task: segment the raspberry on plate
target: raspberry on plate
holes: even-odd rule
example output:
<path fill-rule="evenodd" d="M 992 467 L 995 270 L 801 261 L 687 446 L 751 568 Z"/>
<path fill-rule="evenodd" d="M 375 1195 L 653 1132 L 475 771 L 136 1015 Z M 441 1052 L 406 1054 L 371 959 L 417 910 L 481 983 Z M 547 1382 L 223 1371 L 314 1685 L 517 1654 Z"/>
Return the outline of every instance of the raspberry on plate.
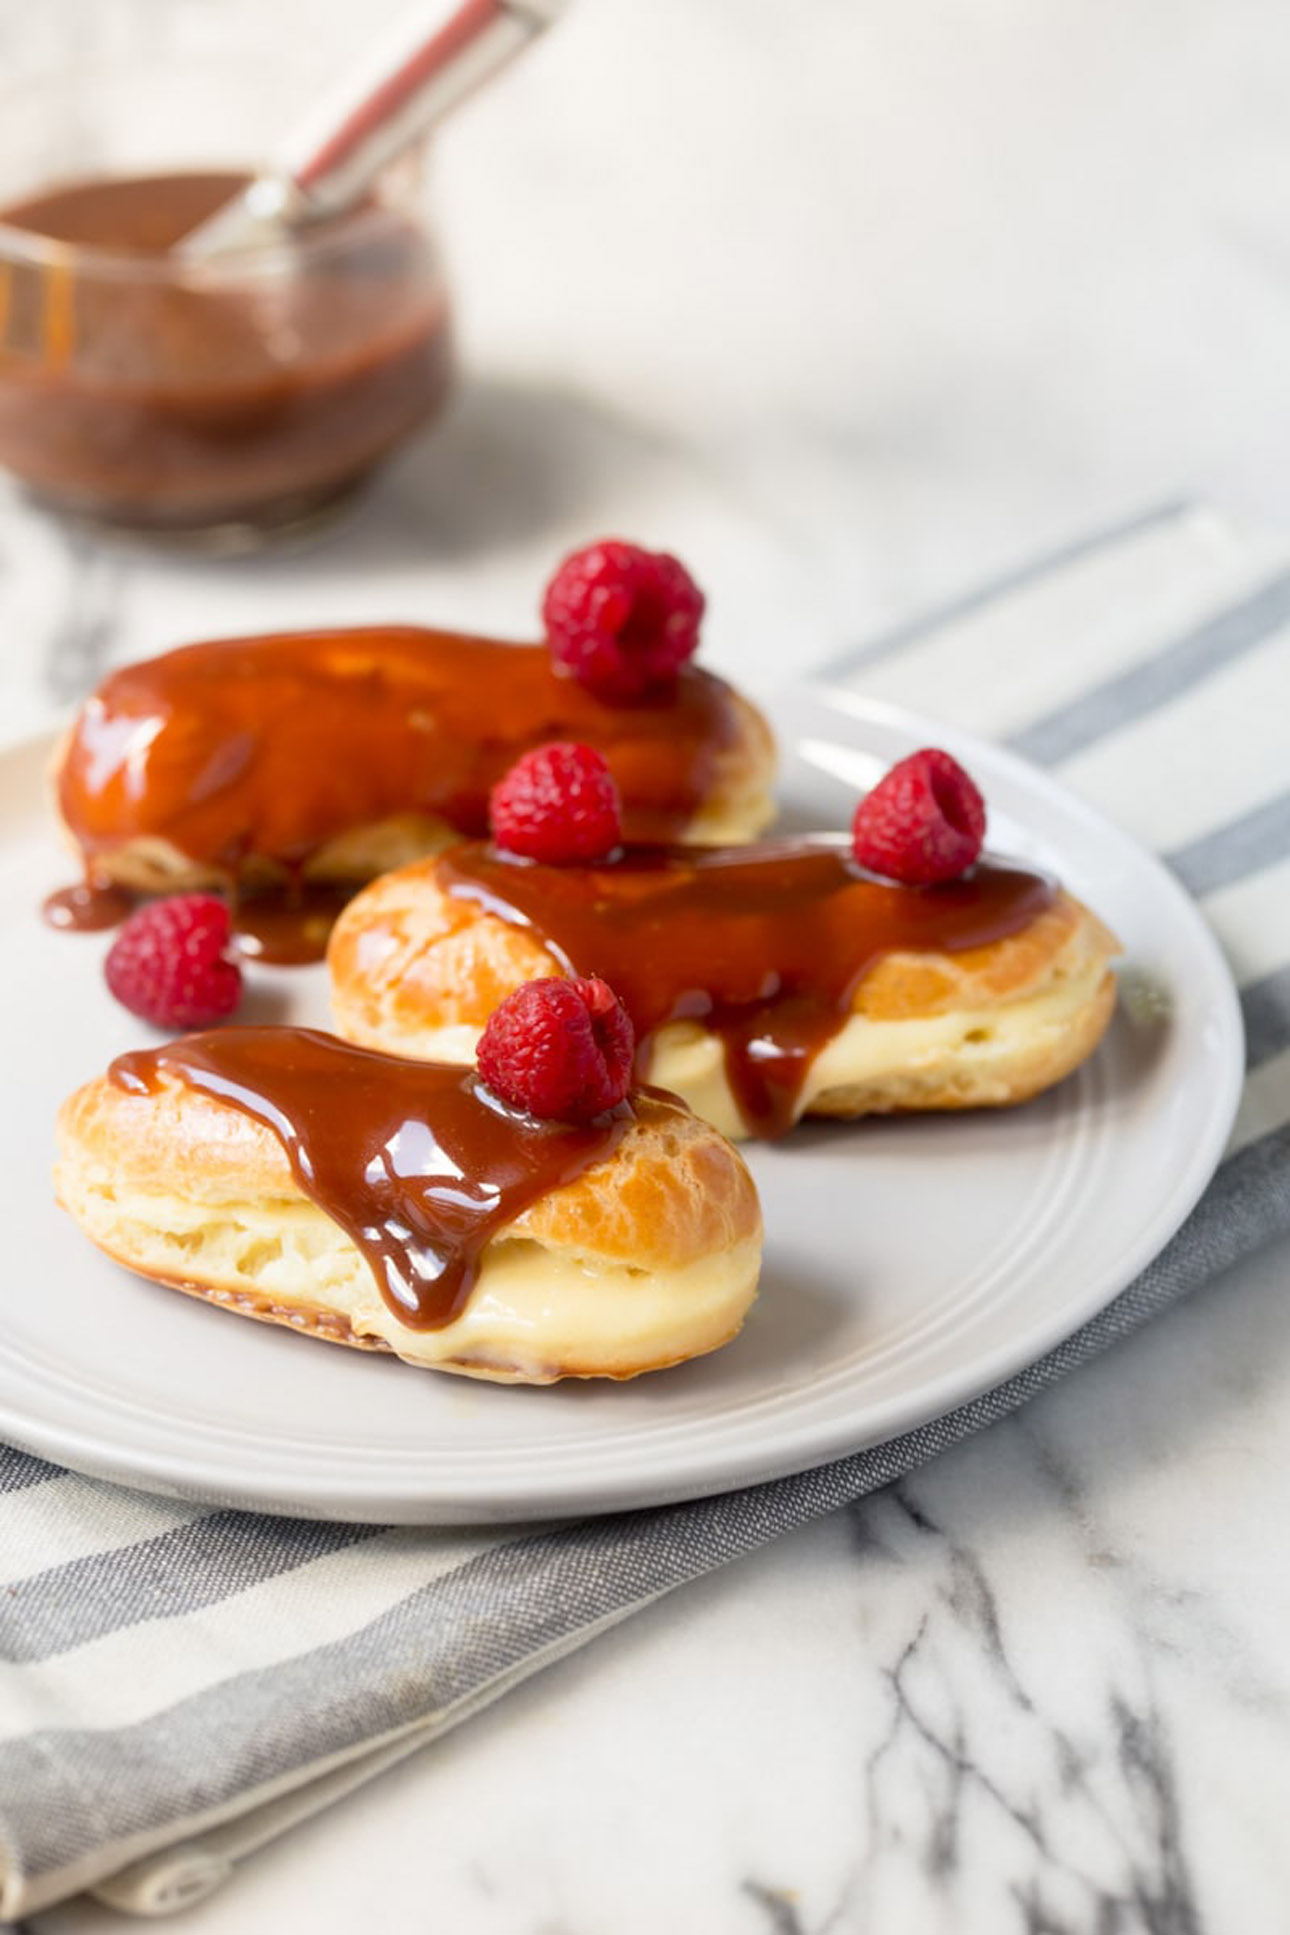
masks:
<path fill-rule="evenodd" d="M 926 747 L 899 761 L 857 805 L 852 830 L 855 856 L 864 867 L 906 885 L 940 884 L 960 877 L 974 864 L 983 847 L 986 822 L 986 806 L 974 782 L 958 762 L 944 750 Z"/>
<path fill-rule="evenodd" d="M 105 959 L 104 974 L 112 995 L 135 1015 L 161 1028 L 183 1030 L 202 1027 L 225 1018 L 235 1010 L 242 992 L 242 972 L 230 949 L 231 925 L 228 907 L 212 894 L 189 894 L 156 901 L 137 910 L 124 924 Z"/>
<path fill-rule="evenodd" d="M 626 541 L 606 539 L 579 550 L 564 560 L 547 587 L 541 612 L 552 657 L 556 667 L 577 679 L 609 704 L 631 703 L 672 684 L 696 649 L 706 600 L 684 567 L 670 554 L 651 552 Z"/>
<path fill-rule="evenodd" d="M 490 798 L 490 825 L 495 843 L 506 851 L 553 865 L 585 863 L 605 858 L 621 843 L 621 810 L 619 793 L 605 758 L 595 749 L 581 742 L 555 742 L 535 748 L 519 759 L 493 788 Z"/>
<path fill-rule="evenodd" d="M 549 977 L 526 983 L 505 999 L 491 1016 L 478 1043 L 478 1070 L 489 1087 L 504 1101 L 539 1117 L 583 1123 L 618 1105 L 628 1094 L 635 1048 L 632 1024 L 621 1002 L 604 980 Z"/>

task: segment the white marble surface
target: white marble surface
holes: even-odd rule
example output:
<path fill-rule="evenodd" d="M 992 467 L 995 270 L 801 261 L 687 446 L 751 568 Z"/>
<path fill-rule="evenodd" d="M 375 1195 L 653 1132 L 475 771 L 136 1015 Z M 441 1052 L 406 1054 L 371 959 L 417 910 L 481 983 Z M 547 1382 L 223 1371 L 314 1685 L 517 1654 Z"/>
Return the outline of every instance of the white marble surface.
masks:
<path fill-rule="evenodd" d="M 712 591 L 708 656 L 761 692 L 878 627 L 1135 506 L 1193 491 L 1284 522 L 1290 508 L 1286 463 L 1290 18 L 1274 0 L 812 0 L 583 0 L 563 29 L 442 141 L 436 193 L 456 275 L 469 379 L 451 420 L 392 472 L 344 535 L 310 555 L 215 567 L 159 562 L 72 539 L 12 499 L 0 506 L 0 728 L 9 739 L 45 723 L 106 662 L 201 632 L 383 615 L 512 628 L 531 624 L 540 581 L 559 547 L 608 528 L 673 545 Z M 675 1597 L 271 1851 L 187 1920 L 194 1935 L 448 1927 L 457 1935 L 651 1935 L 662 1926 L 727 1935 L 1214 1935 L 1285 1928 L 1290 1877 L 1290 1572 L 1283 1533 L 1290 1448 L 1289 1254 L 1267 1256 L 915 1481 Z M 201 54 L 255 14 L 287 29 L 307 11 L 295 0 L 70 0 L 34 11 L 0 0 L 0 58 L 120 48 L 140 33 Z M 309 33 L 351 42 L 377 10 L 318 0 Z M 70 1908 L 37 1918 L 41 1935 L 120 1927 L 109 1910 Z"/>

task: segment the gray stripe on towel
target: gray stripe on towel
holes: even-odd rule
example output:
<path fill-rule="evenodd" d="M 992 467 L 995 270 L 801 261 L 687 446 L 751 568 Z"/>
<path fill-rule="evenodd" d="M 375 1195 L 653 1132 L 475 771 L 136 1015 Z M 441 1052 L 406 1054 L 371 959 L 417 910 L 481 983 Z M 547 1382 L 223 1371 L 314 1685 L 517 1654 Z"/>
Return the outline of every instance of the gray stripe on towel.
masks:
<path fill-rule="evenodd" d="M 1012 750 L 1042 765 L 1056 765 L 1176 699 L 1236 659 L 1260 645 L 1290 621 L 1290 571 L 1271 580 L 1255 594 L 1217 614 L 1145 660 L 1088 691 L 1008 738 Z"/>
<path fill-rule="evenodd" d="M 1247 1068 L 1254 1070 L 1290 1045 L 1290 963 L 1240 990 L 1246 1038 Z M 1286 1098 L 1290 1104 L 1290 1088 Z"/>
<path fill-rule="evenodd" d="M 1000 576 L 982 588 L 959 596 L 929 614 L 898 626 L 860 646 L 849 649 L 811 672 L 812 679 L 835 681 L 917 643 L 949 625 L 982 610 L 1091 555 L 1181 517 L 1194 507 L 1186 500 L 1172 500 L 1070 542 Z"/>
<path fill-rule="evenodd" d="M 181 1617 L 378 1534 L 380 1527 L 264 1517 L 249 1512 L 228 1510 L 212 1513 L 141 1541 L 84 1556 L 33 1575 L 10 1587 L 0 1599 L 0 1660 L 25 1664 L 57 1655 L 138 1623 Z"/>
<path fill-rule="evenodd" d="M 1163 856 L 1166 862 L 1193 894 L 1201 898 L 1290 856 L 1290 789 L 1230 822 Z"/>
<path fill-rule="evenodd" d="M 44 1460 L 8 1446 L 0 1446 L 0 1494 L 15 1492 L 65 1476 L 63 1469 Z"/>

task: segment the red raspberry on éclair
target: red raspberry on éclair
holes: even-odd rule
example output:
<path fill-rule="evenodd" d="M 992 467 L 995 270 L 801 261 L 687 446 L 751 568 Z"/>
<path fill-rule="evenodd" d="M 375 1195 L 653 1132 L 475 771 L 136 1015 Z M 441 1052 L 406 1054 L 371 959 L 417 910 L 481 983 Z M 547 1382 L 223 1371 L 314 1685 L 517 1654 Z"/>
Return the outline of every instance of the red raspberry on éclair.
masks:
<path fill-rule="evenodd" d="M 979 790 L 962 766 L 944 749 L 921 749 L 897 763 L 857 806 L 852 828 L 855 857 L 864 867 L 906 885 L 928 885 L 950 881 L 963 875 L 979 857 L 984 841 L 987 811 Z"/>
<path fill-rule="evenodd" d="M 524 984 L 501 1003 L 488 1020 L 477 1049 L 478 1070 L 489 1087 L 504 1101 L 538 1117 L 583 1123 L 618 1105 L 629 1091 L 634 1053 L 632 1024 L 621 1002 L 604 980 L 549 977 Z"/>
<path fill-rule="evenodd" d="M 596 749 L 579 742 L 551 742 L 524 754 L 493 788 L 490 798 L 490 824 L 495 843 L 509 852 L 554 865 L 585 863 L 604 858 L 621 843 L 621 813 L 619 793 L 605 758 Z"/>
<path fill-rule="evenodd" d="M 202 1027 L 227 1017 L 237 1006 L 242 990 L 241 970 L 231 951 L 231 924 L 228 906 L 212 894 L 191 894 L 158 900 L 137 910 L 123 925 L 106 958 L 103 971 L 110 991 L 130 1012 L 161 1028 L 183 1030 Z"/>
<path fill-rule="evenodd" d="M 620 540 L 606 539 L 567 556 L 546 588 L 542 613 L 551 655 L 556 667 L 577 679 L 609 704 L 631 703 L 673 683 L 696 649 L 705 602 L 703 594 L 678 559 Z"/>

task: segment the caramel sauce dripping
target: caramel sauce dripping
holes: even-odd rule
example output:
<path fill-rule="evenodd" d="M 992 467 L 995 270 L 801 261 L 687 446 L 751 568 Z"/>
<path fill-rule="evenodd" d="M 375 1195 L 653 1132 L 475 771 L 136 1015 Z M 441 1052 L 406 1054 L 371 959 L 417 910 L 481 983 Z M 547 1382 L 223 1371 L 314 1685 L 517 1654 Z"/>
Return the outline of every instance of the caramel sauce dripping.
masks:
<path fill-rule="evenodd" d="M 358 889 L 350 884 L 285 881 L 247 896 L 228 895 L 232 930 L 242 955 L 267 966 L 295 966 L 317 963 L 325 958 L 329 936 L 339 914 Z M 50 894 L 41 904 L 43 920 L 60 931 L 99 932 L 117 926 L 150 897 L 92 877 Z"/>
<path fill-rule="evenodd" d="M 792 1127 L 810 1063 L 846 1021 L 855 989 L 874 962 L 897 951 L 956 953 L 989 944 L 1029 926 L 1054 900 L 1053 884 L 1029 871 L 982 861 L 962 880 L 936 887 L 904 887 L 866 875 L 843 845 L 809 841 L 724 849 L 674 847 L 628 853 L 600 866 L 560 868 L 529 863 L 479 843 L 456 846 L 437 860 L 438 881 L 450 895 L 471 900 L 510 923 L 531 928 L 572 974 L 603 976 L 622 998 L 634 1023 L 646 1073 L 651 1039 L 667 1022 L 694 1019 L 721 1036 L 730 1087 L 748 1129 L 763 1137 L 780 1136 Z"/>
<path fill-rule="evenodd" d="M 317 882 L 304 882 L 277 887 L 246 896 L 234 896 L 229 905 L 233 932 L 241 955 L 268 966 L 293 966 L 317 963 L 324 959 L 332 926 L 357 890 L 354 885 Z"/>
<path fill-rule="evenodd" d="M 523 752 L 550 739 L 575 738 L 596 745 L 610 762 L 623 797 L 625 836 L 632 843 L 673 839 L 685 829 L 709 788 L 716 757 L 736 733 L 732 694 L 722 681 L 689 667 L 666 697 L 627 707 L 605 706 L 575 681 L 556 676 L 544 646 L 517 646 L 410 626 L 278 635 L 188 646 L 113 673 L 86 704 L 75 726 L 58 778 L 59 807 L 93 874 L 95 860 L 136 839 L 165 840 L 190 861 L 237 880 L 248 867 L 298 873 L 312 855 L 344 833 L 409 814 L 434 815 L 465 836 L 486 832 L 488 790 Z"/>
<path fill-rule="evenodd" d="M 410 1062 L 343 1043 L 333 1036 L 304 1028 L 233 1028 L 187 1036 L 165 1046 L 122 1054 L 109 1066 L 110 1081 L 131 1094 L 156 1094 L 169 1078 L 236 1109 L 271 1130 L 282 1145 L 299 1188 L 348 1234 L 366 1260 L 388 1308 L 410 1330 L 442 1329 L 462 1313 L 489 1241 L 538 1199 L 570 1182 L 612 1153 L 633 1118 L 629 1102 L 586 1126 L 540 1120 L 508 1109 L 469 1071 L 439 1064 Z"/>
<path fill-rule="evenodd" d="M 87 879 L 49 894 L 41 904 L 41 913 L 47 924 L 62 931 L 100 932 L 118 925 L 128 917 L 138 903 L 138 898 L 127 889 Z"/>

